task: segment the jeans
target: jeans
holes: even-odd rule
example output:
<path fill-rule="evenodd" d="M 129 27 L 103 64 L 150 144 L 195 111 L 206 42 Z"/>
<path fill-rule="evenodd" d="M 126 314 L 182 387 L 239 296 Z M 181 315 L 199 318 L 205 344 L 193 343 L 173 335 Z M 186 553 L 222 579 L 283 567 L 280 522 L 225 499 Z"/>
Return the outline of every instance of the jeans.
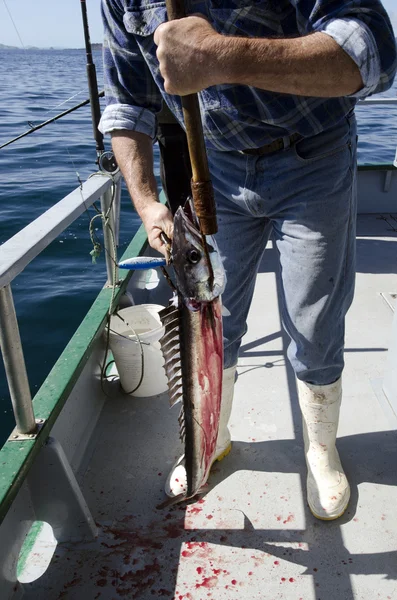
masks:
<path fill-rule="evenodd" d="M 281 290 L 280 305 L 283 325 L 290 339 L 288 356 L 297 377 L 304 382 L 323 386 L 336 381 L 341 375 L 344 364 L 343 352 L 345 315 L 353 299 L 355 272 L 356 175 L 356 124 L 354 114 L 350 114 L 336 127 L 309 138 L 304 138 L 291 147 L 266 156 L 254 156 L 236 152 L 225 152 L 210 150 L 208 154 L 217 207 L 219 231 L 216 236 L 228 279 L 222 302 L 231 315 L 223 318 L 224 328 L 225 369 L 236 364 L 242 337 L 246 331 L 246 321 L 253 294 L 256 274 L 271 231 L 279 257 Z"/>

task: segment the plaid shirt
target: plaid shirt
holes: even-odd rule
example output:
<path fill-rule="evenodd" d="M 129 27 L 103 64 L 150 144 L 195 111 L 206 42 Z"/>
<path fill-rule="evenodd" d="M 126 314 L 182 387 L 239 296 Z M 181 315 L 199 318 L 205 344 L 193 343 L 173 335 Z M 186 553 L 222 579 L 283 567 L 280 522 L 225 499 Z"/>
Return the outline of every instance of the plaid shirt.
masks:
<path fill-rule="evenodd" d="M 303 136 L 313 135 L 333 126 L 352 110 L 359 98 L 387 90 L 392 85 L 397 66 L 395 38 L 389 18 L 379 0 L 185 0 L 187 14 L 202 13 L 217 31 L 222 34 L 252 37 L 297 37 L 320 31 L 332 37 L 351 57 L 360 69 L 364 87 L 358 93 L 340 98 L 320 98 L 299 96 L 270 92 L 253 87 L 237 85 L 219 85 L 208 88 L 199 93 L 205 139 L 208 147 L 223 150 L 238 150 L 259 147 L 281 137 L 297 132 Z M 105 133 L 118 129 L 135 130 L 155 138 L 156 116 L 164 99 L 180 123 L 183 124 L 182 110 L 179 98 L 165 93 L 157 59 L 153 35 L 156 28 L 167 19 L 165 2 L 160 0 L 102 0 L 102 12 L 105 30 L 104 49 L 104 71 L 107 105 L 101 120 L 101 130 Z"/>

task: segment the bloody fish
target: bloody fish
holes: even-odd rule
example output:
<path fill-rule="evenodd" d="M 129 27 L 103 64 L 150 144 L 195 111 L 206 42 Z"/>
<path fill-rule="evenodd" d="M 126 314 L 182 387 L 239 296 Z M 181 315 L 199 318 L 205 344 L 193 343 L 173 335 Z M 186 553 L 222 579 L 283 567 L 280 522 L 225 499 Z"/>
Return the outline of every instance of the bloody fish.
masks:
<path fill-rule="evenodd" d="M 194 497 L 206 481 L 214 459 L 218 433 L 222 386 L 223 361 L 222 308 L 221 297 L 226 281 L 225 273 L 214 238 L 206 236 L 206 249 L 191 203 L 187 202 L 184 208 L 179 207 L 174 218 L 174 231 L 171 249 L 171 259 L 175 275 L 176 291 L 170 305 L 158 314 L 166 330 L 160 342 L 164 358 L 171 406 L 181 400 L 182 406 L 179 421 L 181 438 L 184 444 L 184 462 L 187 479 L 187 489 L 173 500 L 177 502 Z"/>

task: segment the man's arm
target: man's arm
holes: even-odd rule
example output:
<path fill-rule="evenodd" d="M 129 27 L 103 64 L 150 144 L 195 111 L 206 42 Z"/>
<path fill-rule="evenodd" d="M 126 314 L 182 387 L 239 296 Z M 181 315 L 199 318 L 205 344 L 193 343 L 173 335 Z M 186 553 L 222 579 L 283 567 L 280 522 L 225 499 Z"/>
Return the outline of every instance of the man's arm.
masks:
<path fill-rule="evenodd" d="M 158 202 L 158 194 L 153 169 L 153 140 L 155 136 L 156 122 L 155 114 L 161 107 L 161 96 L 133 36 L 126 32 L 123 21 L 123 12 L 116 0 L 102 0 L 102 14 L 104 26 L 104 76 L 107 105 L 101 120 L 100 126 L 102 133 L 111 133 L 113 149 L 135 207 L 145 226 L 151 246 L 166 255 L 160 236 L 162 230 L 171 238 L 173 225 L 172 216 L 165 206 Z"/>
<path fill-rule="evenodd" d="M 185 95 L 213 85 L 226 84 L 239 84 L 252 86 L 269 91 L 289 94 L 321 97 L 344 96 L 357 92 L 363 85 L 359 68 L 346 52 L 329 36 L 320 32 L 303 37 L 283 39 L 263 39 L 225 36 L 217 33 L 205 19 L 197 16 L 192 16 L 181 20 L 163 24 L 155 31 L 155 41 L 158 46 L 157 55 L 159 59 L 161 72 L 165 81 L 165 89 L 168 93 Z"/>
<path fill-rule="evenodd" d="M 155 249 L 166 255 L 165 247 L 159 235 L 163 232 L 171 239 L 173 231 L 173 220 L 170 211 L 158 201 L 158 194 L 156 181 L 153 172 L 153 150 L 152 139 L 147 135 L 137 132 L 125 130 L 112 131 L 112 147 L 119 166 L 126 182 L 128 190 L 138 213 L 142 220 L 147 232 L 149 244 Z"/>
<path fill-rule="evenodd" d="M 390 20 L 380 0 L 289 0 L 295 10 L 298 33 L 297 37 L 261 38 L 250 38 L 230 35 L 230 26 L 238 32 L 238 17 L 225 23 L 225 31 L 217 20 L 219 34 L 209 24 L 195 16 L 160 26 L 155 34 L 159 57 L 168 90 L 180 94 L 186 94 L 212 85 L 235 84 L 249 85 L 270 91 L 295 95 L 326 97 L 353 95 L 358 98 L 385 91 L 391 87 L 395 76 L 397 65 L 396 41 Z"/>

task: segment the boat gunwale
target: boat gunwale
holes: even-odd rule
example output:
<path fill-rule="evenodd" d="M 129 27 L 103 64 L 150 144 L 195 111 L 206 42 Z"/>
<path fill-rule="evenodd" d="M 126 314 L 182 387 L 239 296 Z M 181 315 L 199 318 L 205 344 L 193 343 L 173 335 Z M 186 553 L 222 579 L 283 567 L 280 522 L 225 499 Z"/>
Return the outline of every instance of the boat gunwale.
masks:
<path fill-rule="evenodd" d="M 397 170 L 397 166 L 392 163 L 373 163 L 369 164 L 358 164 L 358 170 L 361 171 L 395 171 Z"/>
<path fill-rule="evenodd" d="M 44 423 L 35 439 L 28 439 L 21 441 L 14 441 L 8 440 L 0 450 L 0 462 L 2 466 L 0 477 L 0 526 L 24 482 L 34 460 L 41 448 L 46 442 L 57 419 L 68 398 L 73 387 L 92 353 L 95 342 L 102 333 L 106 323 L 112 292 L 112 287 L 104 287 L 99 293 L 80 325 L 57 360 L 43 383 L 33 399 L 33 406 L 36 419 L 43 419 Z M 148 244 L 146 232 L 142 225 L 135 234 L 123 255 L 121 260 L 141 255 L 145 250 Z M 133 272 L 129 271 L 120 271 L 119 286 L 115 291 L 115 304 L 125 290 Z"/>

